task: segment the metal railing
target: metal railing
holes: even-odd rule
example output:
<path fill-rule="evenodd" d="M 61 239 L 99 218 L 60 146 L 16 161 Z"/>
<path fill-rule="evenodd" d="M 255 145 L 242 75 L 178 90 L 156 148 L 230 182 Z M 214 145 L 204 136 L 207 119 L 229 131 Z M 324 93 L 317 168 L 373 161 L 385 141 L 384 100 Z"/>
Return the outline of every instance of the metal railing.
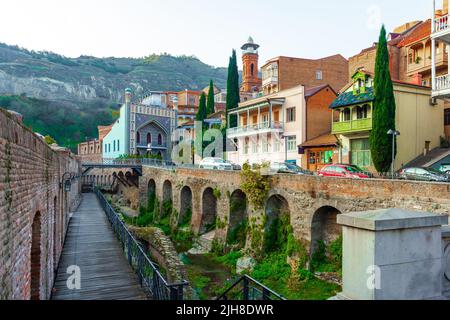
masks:
<path fill-rule="evenodd" d="M 248 125 L 234 128 L 229 128 L 227 131 L 227 135 L 232 135 L 244 133 L 250 133 L 259 131 L 264 130 L 277 130 L 281 131 L 284 130 L 284 122 L 274 121 L 272 122 L 262 122 L 255 124 Z"/>
<path fill-rule="evenodd" d="M 446 15 L 435 19 L 435 22 L 436 32 L 440 32 L 446 30 L 450 27 L 449 24 L 449 15 Z"/>
<path fill-rule="evenodd" d="M 222 295 L 217 298 L 217 300 L 242 300 L 246 301 L 259 300 L 267 301 L 274 300 L 287 300 L 286 298 L 270 289 L 248 275 L 244 275 L 225 291 Z"/>
<path fill-rule="evenodd" d="M 184 288 L 188 285 L 187 281 L 171 284 L 169 284 L 160 272 L 155 264 L 148 257 L 139 243 L 133 236 L 110 204 L 97 187 L 93 189 L 98 198 L 102 207 L 104 210 L 121 245 L 125 255 L 129 263 L 136 272 L 140 284 L 149 297 L 155 300 L 183 300 Z"/>

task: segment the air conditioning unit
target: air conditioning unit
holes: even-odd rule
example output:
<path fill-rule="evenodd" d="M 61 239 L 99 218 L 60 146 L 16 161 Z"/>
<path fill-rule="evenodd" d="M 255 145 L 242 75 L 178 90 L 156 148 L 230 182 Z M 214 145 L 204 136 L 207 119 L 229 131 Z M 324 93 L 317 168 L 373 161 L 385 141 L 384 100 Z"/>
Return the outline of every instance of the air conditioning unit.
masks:
<path fill-rule="evenodd" d="M 438 105 L 437 99 L 435 98 L 430 98 L 430 104 L 431 106 L 435 106 Z"/>

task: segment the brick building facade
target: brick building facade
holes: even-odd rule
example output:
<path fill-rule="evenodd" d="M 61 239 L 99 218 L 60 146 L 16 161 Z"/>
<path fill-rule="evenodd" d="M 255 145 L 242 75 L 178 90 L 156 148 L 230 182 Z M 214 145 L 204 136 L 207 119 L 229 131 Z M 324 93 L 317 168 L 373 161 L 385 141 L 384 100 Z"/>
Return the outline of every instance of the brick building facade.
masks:
<path fill-rule="evenodd" d="M 46 299 L 50 298 L 56 270 L 62 249 L 69 218 L 69 212 L 74 210 L 78 204 L 81 187 L 75 178 L 72 182 L 71 191 L 66 193 L 59 186 L 65 172 L 77 175 L 81 172 L 80 161 L 66 149 L 57 147 L 50 147 L 40 138 L 0 108 L 0 192 L 2 201 L 0 201 L 0 237 L 2 245 L 0 247 L 0 300 L 5 299 L 25 300 L 30 299 Z"/>
<path fill-rule="evenodd" d="M 329 84 L 337 93 L 348 81 L 348 61 L 340 54 L 316 60 L 281 56 L 269 60 L 262 68 L 263 79 L 262 88 L 265 94 L 270 94 L 291 88 L 300 84 L 308 88 Z"/>

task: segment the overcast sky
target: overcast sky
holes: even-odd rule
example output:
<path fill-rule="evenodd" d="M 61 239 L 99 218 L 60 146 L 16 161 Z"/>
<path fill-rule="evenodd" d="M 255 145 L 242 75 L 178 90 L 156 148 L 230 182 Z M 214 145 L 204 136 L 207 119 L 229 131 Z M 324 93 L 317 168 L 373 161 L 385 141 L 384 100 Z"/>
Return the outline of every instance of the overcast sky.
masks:
<path fill-rule="evenodd" d="M 0 42 L 36 50 L 49 50 L 72 58 L 82 55 L 126 57 L 141 57 L 149 54 L 166 52 L 175 55 L 194 55 L 210 65 L 227 66 L 232 47 L 238 50 L 250 34 L 260 46 L 260 58 L 263 62 L 272 57 L 283 55 L 310 58 L 318 58 L 338 53 L 346 57 L 354 55 L 377 40 L 380 23 L 385 23 L 388 31 L 396 26 L 412 20 L 422 20 L 430 17 L 432 9 L 432 0 L 275 0 L 85 0 L 0 0 Z"/>

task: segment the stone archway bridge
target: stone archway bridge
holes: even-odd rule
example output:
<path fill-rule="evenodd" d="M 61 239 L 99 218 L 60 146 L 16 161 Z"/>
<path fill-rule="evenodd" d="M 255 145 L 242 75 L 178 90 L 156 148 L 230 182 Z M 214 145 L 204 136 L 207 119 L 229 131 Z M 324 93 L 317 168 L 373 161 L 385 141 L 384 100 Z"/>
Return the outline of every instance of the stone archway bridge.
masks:
<path fill-rule="evenodd" d="M 296 237 L 310 242 L 315 237 L 314 232 L 326 233 L 331 218 L 331 228 L 337 227 L 336 220 L 336 213 L 344 213 L 396 207 L 416 211 L 432 212 L 446 215 L 450 214 L 450 184 L 396 180 L 329 178 L 313 176 L 281 175 L 270 176 L 271 182 L 271 187 L 266 204 L 265 212 L 267 213 L 269 200 L 274 197 L 282 199 L 287 204 L 290 215 L 290 221 Z M 161 203 L 168 200 L 172 201 L 173 207 L 180 215 L 190 205 L 192 213 L 191 226 L 194 233 L 201 234 L 205 220 L 212 221 L 207 216 L 213 212 L 219 221 L 227 222 L 216 228 L 216 238 L 225 240 L 230 227 L 230 221 L 235 220 L 231 200 L 237 192 L 242 194 L 240 173 L 186 168 L 168 169 L 143 166 L 139 184 L 140 203 L 147 203 L 149 191 L 154 192 Z M 246 209 L 246 214 L 249 218 L 261 216 L 261 210 L 255 210 L 250 203 Z M 215 198 L 211 200 L 211 193 Z"/>

